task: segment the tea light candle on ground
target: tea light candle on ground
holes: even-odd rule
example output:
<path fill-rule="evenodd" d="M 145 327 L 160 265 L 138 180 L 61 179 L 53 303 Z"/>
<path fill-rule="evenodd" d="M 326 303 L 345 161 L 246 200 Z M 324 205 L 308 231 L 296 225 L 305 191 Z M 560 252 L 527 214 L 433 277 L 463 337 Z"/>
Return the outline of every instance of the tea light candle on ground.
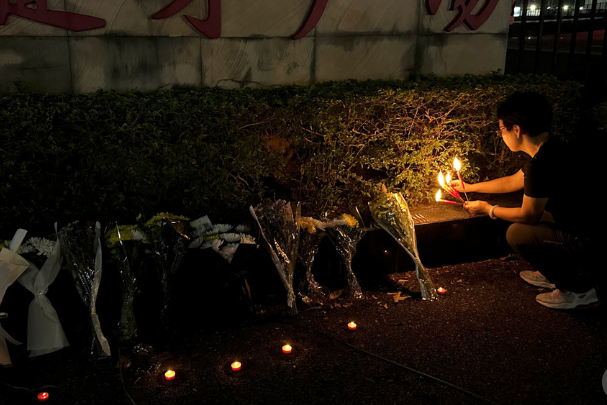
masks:
<path fill-rule="evenodd" d="M 165 374 L 165 379 L 168 380 L 173 380 L 175 377 L 175 371 L 171 370 L 168 370 Z"/>
<path fill-rule="evenodd" d="M 440 286 L 437 290 L 438 294 L 444 295 L 445 293 L 446 295 L 447 290 L 445 288 L 441 287 Z"/>
<path fill-rule="evenodd" d="M 239 371 L 241 368 L 241 363 L 237 361 L 236 361 L 231 364 L 232 371 Z"/>
<path fill-rule="evenodd" d="M 292 347 L 291 346 L 287 344 L 287 345 L 282 346 L 282 351 L 287 354 L 291 353 L 292 349 Z"/>
<path fill-rule="evenodd" d="M 38 394 L 37 398 L 39 402 L 44 402 L 48 400 L 49 396 L 50 395 L 46 392 L 42 392 Z"/>
<path fill-rule="evenodd" d="M 357 326 L 355 322 L 352 322 L 348 323 L 348 327 L 350 330 L 354 330 L 358 327 Z"/>

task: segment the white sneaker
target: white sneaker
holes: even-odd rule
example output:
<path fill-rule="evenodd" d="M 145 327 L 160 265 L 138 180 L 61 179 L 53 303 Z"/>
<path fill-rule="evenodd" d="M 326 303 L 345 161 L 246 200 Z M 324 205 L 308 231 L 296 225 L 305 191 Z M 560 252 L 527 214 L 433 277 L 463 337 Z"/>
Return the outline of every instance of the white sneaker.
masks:
<path fill-rule="evenodd" d="M 538 287 L 554 289 L 556 285 L 552 283 L 538 271 L 523 271 L 518 275 L 525 281 L 530 284 Z"/>
<path fill-rule="evenodd" d="M 571 292 L 563 291 L 556 289 L 549 293 L 540 294 L 536 296 L 536 301 L 540 304 L 549 308 L 558 309 L 565 309 L 588 308 L 598 305 L 598 299 L 596 290 L 593 288 L 588 291 L 580 294 Z"/>

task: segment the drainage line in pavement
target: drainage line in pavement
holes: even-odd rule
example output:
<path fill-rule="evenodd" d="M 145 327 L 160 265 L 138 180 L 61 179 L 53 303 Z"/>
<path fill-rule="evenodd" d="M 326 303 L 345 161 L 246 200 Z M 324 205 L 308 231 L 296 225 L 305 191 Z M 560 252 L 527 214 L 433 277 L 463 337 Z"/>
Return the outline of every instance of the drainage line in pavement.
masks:
<path fill-rule="evenodd" d="M 460 387 L 435 377 L 394 361 L 375 354 L 354 346 L 311 328 L 300 325 L 295 325 L 281 322 L 277 322 L 282 324 L 300 328 L 306 330 L 326 339 L 332 341 L 339 343 L 349 348 L 360 352 L 388 363 L 394 365 L 435 381 L 473 397 L 484 402 L 495 405 L 499 405 L 499 404 L 479 395 Z"/>

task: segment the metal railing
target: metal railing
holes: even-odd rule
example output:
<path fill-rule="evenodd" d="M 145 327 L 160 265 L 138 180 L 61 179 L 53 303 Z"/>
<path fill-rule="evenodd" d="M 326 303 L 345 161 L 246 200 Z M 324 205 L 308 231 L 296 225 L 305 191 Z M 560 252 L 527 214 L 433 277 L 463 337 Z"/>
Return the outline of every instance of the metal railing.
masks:
<path fill-rule="evenodd" d="M 513 17 L 510 29 L 506 72 L 511 73 L 539 73 L 550 74 L 565 78 L 573 78 L 587 84 L 605 86 L 607 82 L 607 3 L 594 0 L 589 5 L 583 0 L 554 1 L 539 0 L 539 5 L 532 5 L 530 0 L 520 0 L 513 9 Z"/>

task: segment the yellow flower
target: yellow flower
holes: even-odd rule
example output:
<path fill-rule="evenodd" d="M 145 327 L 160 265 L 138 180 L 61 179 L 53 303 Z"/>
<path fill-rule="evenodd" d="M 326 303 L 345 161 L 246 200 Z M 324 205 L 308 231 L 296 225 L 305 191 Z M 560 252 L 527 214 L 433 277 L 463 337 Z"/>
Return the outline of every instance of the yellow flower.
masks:
<path fill-rule="evenodd" d="M 159 213 L 154 216 L 148 220 L 145 224 L 147 226 L 160 226 L 162 219 L 165 218 L 170 221 L 171 220 L 188 220 L 190 219 L 184 216 L 175 215 L 167 212 L 163 212 L 165 213 Z"/>
<path fill-rule="evenodd" d="M 347 214 L 343 214 L 339 217 L 345 222 L 345 224 L 351 228 L 359 227 L 358 226 L 358 221 L 351 215 Z"/>
<path fill-rule="evenodd" d="M 302 217 L 300 220 L 300 227 L 305 229 L 308 233 L 312 234 L 316 233 L 316 222 L 313 218 L 307 217 Z"/>
<path fill-rule="evenodd" d="M 118 244 L 120 240 L 131 240 L 133 236 L 133 230 L 137 229 L 137 225 L 122 225 L 113 228 L 105 234 L 105 243 L 108 248 L 112 248 Z M 120 237 L 118 236 L 118 232 L 120 232 Z"/>

